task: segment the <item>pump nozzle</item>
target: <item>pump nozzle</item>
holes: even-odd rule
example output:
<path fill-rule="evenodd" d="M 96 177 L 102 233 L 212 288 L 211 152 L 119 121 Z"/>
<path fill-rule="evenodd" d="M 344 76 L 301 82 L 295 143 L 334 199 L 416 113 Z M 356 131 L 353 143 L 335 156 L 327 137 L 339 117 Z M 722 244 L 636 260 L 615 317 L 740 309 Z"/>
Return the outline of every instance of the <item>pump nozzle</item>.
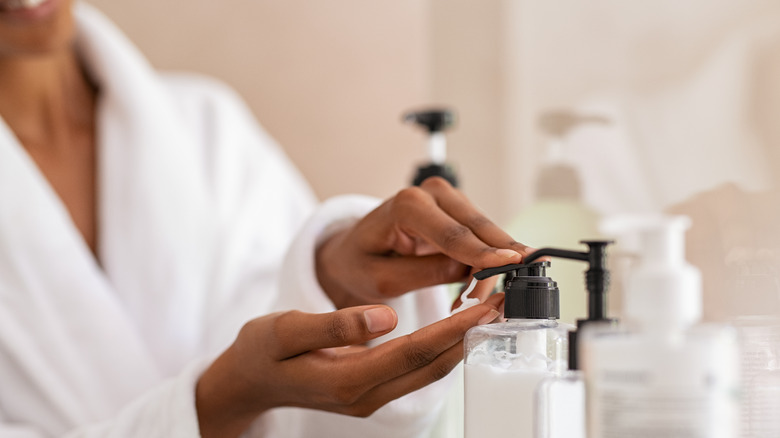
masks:
<path fill-rule="evenodd" d="M 701 280 L 699 271 L 685 261 L 685 230 L 691 226 L 690 218 L 683 216 L 650 215 L 618 217 L 605 224 L 605 231 L 623 237 L 638 236 L 639 250 L 639 261 L 627 276 L 624 306 L 625 318 L 644 323 L 663 323 L 667 325 L 686 326 L 697 322 L 701 316 Z"/>
<path fill-rule="evenodd" d="M 534 261 L 542 257 L 555 257 L 588 262 L 589 267 L 586 273 L 586 286 L 588 293 L 588 314 L 586 319 L 579 319 L 577 323 L 578 331 L 585 323 L 600 322 L 615 323 L 613 319 L 607 317 L 607 301 L 606 297 L 609 281 L 609 272 L 606 268 L 606 248 L 612 241 L 593 240 L 580 242 L 589 246 L 588 251 L 575 251 L 553 248 L 543 248 L 536 251 L 524 259 L 524 264 L 511 264 L 495 268 L 489 268 L 473 274 L 476 279 L 482 279 L 503 273 L 513 273 L 525 267 L 534 265 Z M 569 365 L 571 369 L 577 369 L 577 331 L 571 331 L 570 338 Z M 507 293 L 511 278 L 507 282 Z"/>

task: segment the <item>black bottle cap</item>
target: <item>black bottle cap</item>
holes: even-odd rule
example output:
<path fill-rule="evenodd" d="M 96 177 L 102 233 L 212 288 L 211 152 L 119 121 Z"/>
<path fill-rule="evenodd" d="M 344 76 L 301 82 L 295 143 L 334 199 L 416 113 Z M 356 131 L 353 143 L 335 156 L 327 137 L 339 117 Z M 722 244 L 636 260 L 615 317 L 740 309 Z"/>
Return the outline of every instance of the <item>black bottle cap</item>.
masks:
<path fill-rule="evenodd" d="M 589 246 L 588 252 L 549 248 L 541 248 L 523 259 L 526 264 L 511 264 L 483 270 L 473 274 L 479 280 L 503 273 L 508 274 L 505 286 L 505 318 L 542 318 L 555 319 L 559 318 L 559 295 L 556 283 L 545 276 L 545 268 L 550 266 L 548 262 L 532 262 L 542 257 L 556 257 L 587 262 L 589 267 L 585 276 L 588 295 L 588 317 L 577 321 L 578 331 L 584 324 L 599 323 L 615 324 L 617 320 L 607 317 L 607 292 L 609 284 L 609 272 L 606 268 L 606 248 L 613 242 L 606 240 L 591 240 L 580 242 Z M 578 369 L 577 346 L 577 331 L 571 331 L 570 335 L 569 352 L 569 369 Z M 523 270 L 541 264 L 542 268 L 537 271 Z M 522 277 L 517 274 L 538 275 L 535 277 Z"/>
<path fill-rule="evenodd" d="M 513 271 L 507 274 L 507 279 L 505 283 L 505 293 L 504 316 L 508 319 L 558 319 L 560 315 L 560 303 L 559 290 L 556 282 L 546 276 L 546 269 L 552 265 L 549 261 L 521 265 L 517 265 Z"/>

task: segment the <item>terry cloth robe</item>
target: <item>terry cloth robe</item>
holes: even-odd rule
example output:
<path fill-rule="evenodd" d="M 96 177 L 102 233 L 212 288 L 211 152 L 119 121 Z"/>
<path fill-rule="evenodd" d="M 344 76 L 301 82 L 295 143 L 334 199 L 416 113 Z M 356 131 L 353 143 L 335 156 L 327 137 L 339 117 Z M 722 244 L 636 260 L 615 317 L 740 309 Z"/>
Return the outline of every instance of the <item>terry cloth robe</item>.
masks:
<path fill-rule="evenodd" d="M 0 437 L 199 437 L 193 390 L 199 375 L 234 339 L 243 323 L 255 317 L 286 308 L 321 313 L 334 309 L 315 279 L 312 251 L 327 232 L 355 220 L 377 205 L 377 200 L 354 196 L 335 199 L 318 206 L 302 178 L 233 92 L 214 81 L 194 76 L 158 74 L 108 20 L 85 4 L 75 6 L 78 50 L 86 69 L 100 89 L 97 116 L 99 235 L 99 264 L 83 240 L 60 199 L 5 123 L 0 123 Z M 390 403 L 366 420 L 296 408 L 275 409 L 260 417 L 250 432 L 253 437 L 423 437 L 434 419 L 447 388 L 446 382 L 440 382 Z M 446 294 L 442 289 L 413 293 L 389 303 L 399 312 L 400 335 L 447 315 Z"/>

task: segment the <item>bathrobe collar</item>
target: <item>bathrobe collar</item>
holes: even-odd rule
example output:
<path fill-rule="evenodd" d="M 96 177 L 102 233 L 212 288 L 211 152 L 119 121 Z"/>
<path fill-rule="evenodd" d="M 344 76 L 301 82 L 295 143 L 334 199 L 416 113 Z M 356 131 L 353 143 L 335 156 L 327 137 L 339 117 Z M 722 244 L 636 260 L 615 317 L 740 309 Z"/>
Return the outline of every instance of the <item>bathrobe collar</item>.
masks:
<path fill-rule="evenodd" d="M 206 215 L 205 175 L 188 150 L 196 144 L 158 76 L 128 40 L 101 13 L 82 3 L 74 7 L 77 26 L 77 50 L 100 91 L 97 120 L 99 232 L 99 266 L 72 220 L 66 208 L 8 126 L 0 120 L 0 342 L 11 350 L 0 361 L 10 360 L 45 398 L 24 404 L 50 413 L 51 423 L 77 424 L 102 418 L 180 367 L 192 354 L 198 331 L 175 315 L 197 313 L 199 291 L 208 286 L 182 271 L 203 268 L 213 237 Z M 164 325 L 182 336 L 174 346 L 165 338 L 156 343 L 152 333 Z M 114 382 L 109 387 L 100 382 Z"/>

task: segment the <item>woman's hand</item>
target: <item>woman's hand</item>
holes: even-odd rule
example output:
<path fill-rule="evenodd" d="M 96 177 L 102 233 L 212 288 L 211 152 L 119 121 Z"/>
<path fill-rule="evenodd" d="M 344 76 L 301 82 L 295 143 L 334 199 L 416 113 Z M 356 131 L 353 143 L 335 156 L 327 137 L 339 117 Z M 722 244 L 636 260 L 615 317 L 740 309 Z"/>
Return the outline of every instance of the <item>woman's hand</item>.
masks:
<path fill-rule="evenodd" d="M 397 316 L 390 307 L 379 305 L 354 307 L 323 314 L 310 314 L 294 311 L 269 315 L 255 319 L 244 326 L 233 345 L 221 355 L 201 377 L 196 389 L 196 401 L 202 437 L 234 437 L 243 432 L 258 415 L 274 407 L 291 406 L 315 409 L 362 417 L 366 417 L 388 402 L 427 385 L 447 375 L 463 357 L 463 337 L 469 328 L 492 321 L 499 315 L 498 308 L 503 301 L 503 294 L 496 294 L 483 303 L 403 337 L 397 338 L 372 348 L 364 347 L 365 342 L 390 332 L 397 324 Z"/>
<path fill-rule="evenodd" d="M 471 266 L 477 270 L 513 263 L 519 263 L 532 249 L 516 241 L 485 217 L 463 194 L 441 178 L 433 177 L 425 180 L 420 187 L 411 187 L 403 190 L 370 213 L 352 227 L 336 234 L 318 248 L 316 262 L 318 281 L 338 308 L 380 302 L 423 287 L 462 281 L 468 276 Z"/>

